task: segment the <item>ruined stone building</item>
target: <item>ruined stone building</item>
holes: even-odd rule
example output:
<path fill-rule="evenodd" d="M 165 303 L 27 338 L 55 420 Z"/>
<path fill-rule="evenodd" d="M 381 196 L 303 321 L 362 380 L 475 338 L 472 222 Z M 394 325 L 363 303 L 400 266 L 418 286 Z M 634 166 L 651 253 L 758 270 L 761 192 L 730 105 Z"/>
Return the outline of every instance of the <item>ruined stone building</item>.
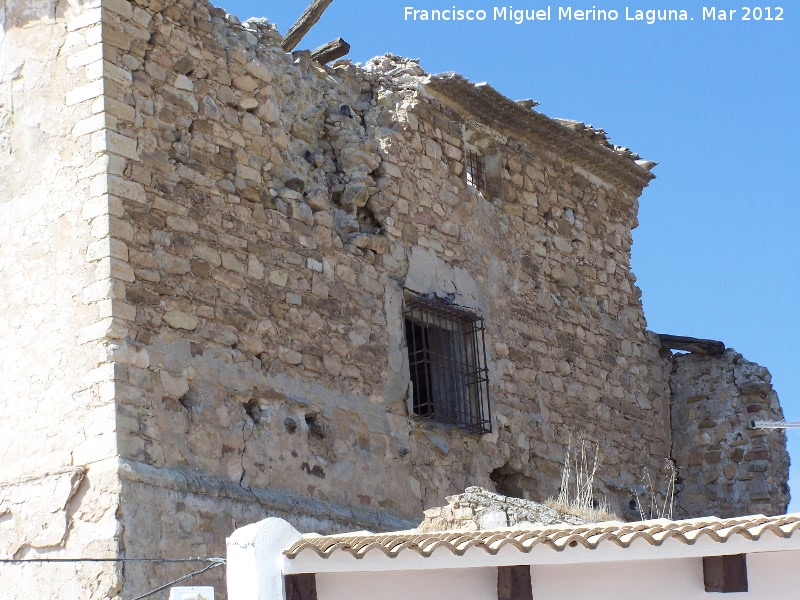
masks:
<path fill-rule="evenodd" d="M 414 62 L 387 55 L 359 67 L 342 60 L 325 66 L 305 53 L 284 53 L 280 34 L 265 21 L 239 22 L 201 0 L 8 0 L 0 5 L 0 389 L 0 556 L 5 557 L 204 557 L 224 554 L 224 538 L 237 527 L 272 514 L 308 531 L 399 529 L 420 522 L 423 510 L 472 485 L 540 501 L 557 494 L 569 435 L 582 435 L 600 445 L 603 456 L 595 490 L 618 514 L 630 516 L 646 472 L 659 484 L 667 459 L 678 467 L 676 516 L 782 513 L 789 502 L 784 434 L 749 429 L 750 419 L 779 419 L 781 411 L 766 370 L 721 347 L 672 356 L 667 339 L 648 331 L 629 258 L 639 196 L 652 178 L 651 164 L 609 143 L 602 130 L 552 118 L 454 74 L 429 76 Z M 84 598 L 132 597 L 186 572 L 185 566 L 83 563 L 11 566 L 0 569 L 0 596 Z"/>

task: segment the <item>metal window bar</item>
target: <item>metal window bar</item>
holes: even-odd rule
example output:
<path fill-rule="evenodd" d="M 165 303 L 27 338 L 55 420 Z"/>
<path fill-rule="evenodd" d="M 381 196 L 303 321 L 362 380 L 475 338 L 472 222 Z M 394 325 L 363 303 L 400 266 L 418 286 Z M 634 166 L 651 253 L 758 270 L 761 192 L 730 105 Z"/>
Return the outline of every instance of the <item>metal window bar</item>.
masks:
<path fill-rule="evenodd" d="M 412 408 L 416 417 L 458 426 L 472 432 L 483 433 L 491 431 L 487 368 L 483 318 L 471 311 L 439 299 L 419 296 L 407 300 L 404 314 L 413 400 Z"/>
<path fill-rule="evenodd" d="M 468 185 L 482 191 L 486 190 L 485 181 L 484 157 L 475 151 L 467 150 L 466 155 L 466 176 Z"/>
<path fill-rule="evenodd" d="M 414 399 L 413 412 L 421 416 L 429 416 L 433 414 L 433 406 L 431 402 L 430 393 L 432 387 L 428 346 L 428 334 L 424 326 L 407 319 L 405 323 L 406 327 L 406 336 L 408 349 L 409 365 L 411 377 L 414 387 Z"/>

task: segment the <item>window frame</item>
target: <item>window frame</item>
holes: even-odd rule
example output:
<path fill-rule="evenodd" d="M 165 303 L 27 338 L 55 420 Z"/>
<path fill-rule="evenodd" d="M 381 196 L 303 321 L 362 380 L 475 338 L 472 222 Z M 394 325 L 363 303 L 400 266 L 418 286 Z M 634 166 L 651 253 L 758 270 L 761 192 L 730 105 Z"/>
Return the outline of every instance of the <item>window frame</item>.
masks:
<path fill-rule="evenodd" d="M 465 149 L 465 163 L 464 168 L 467 185 L 482 193 L 487 191 L 486 170 L 486 157 L 480 149 L 471 144 L 466 144 Z"/>
<path fill-rule="evenodd" d="M 409 412 L 414 418 L 458 427 L 467 431 L 480 434 L 492 432 L 485 339 L 485 322 L 483 317 L 470 310 L 431 295 L 413 295 L 406 299 L 403 315 L 411 389 L 409 396 Z"/>
<path fill-rule="evenodd" d="M 485 198 L 504 198 L 503 170 L 503 150 L 508 144 L 508 137 L 476 120 L 468 119 L 461 125 L 462 141 L 462 179 L 468 188 L 474 190 Z M 480 173 L 473 175 L 474 167 L 470 165 L 470 156 L 479 159 Z"/>

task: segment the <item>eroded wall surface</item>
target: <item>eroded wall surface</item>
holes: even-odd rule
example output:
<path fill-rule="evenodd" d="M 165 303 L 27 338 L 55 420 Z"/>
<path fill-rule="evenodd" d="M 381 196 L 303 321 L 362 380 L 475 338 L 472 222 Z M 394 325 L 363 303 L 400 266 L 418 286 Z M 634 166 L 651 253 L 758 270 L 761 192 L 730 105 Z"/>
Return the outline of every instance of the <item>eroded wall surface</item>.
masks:
<path fill-rule="evenodd" d="M 674 356 L 670 382 L 673 398 L 672 403 L 673 455 L 678 472 L 679 484 L 675 502 L 676 518 L 703 516 L 729 517 L 752 514 L 776 515 L 785 513 L 790 499 L 788 486 L 789 462 L 785 433 L 781 430 L 754 429 L 749 426 L 753 420 L 782 421 L 783 415 L 767 369 L 745 359 L 733 349 L 727 349 L 723 355 L 713 356 L 693 353 Z"/>
<path fill-rule="evenodd" d="M 0 4 L 0 279 L 0 555 L 4 558 L 83 556 L 116 556 L 117 508 L 115 412 L 112 369 L 107 364 L 104 340 L 113 313 L 108 275 L 109 219 L 102 187 L 111 161 L 104 151 L 103 72 L 99 2 L 9 1 Z M 115 565 L 26 565 L 4 565 L 0 573 L 0 597 L 106 598 L 115 594 L 119 581 Z"/>
<path fill-rule="evenodd" d="M 119 451 L 125 462 L 121 517 L 127 549 L 182 538 L 182 520 L 211 553 L 222 551 L 225 525 L 240 526 L 258 512 L 280 515 L 285 497 L 297 507 L 287 518 L 299 526 L 325 532 L 357 527 L 381 529 L 421 520 L 422 509 L 472 484 L 494 488 L 493 475 L 528 497 L 543 499 L 556 493 L 570 429 L 602 442 L 604 465 L 597 484 L 612 504 L 626 503 L 643 467 L 658 469 L 670 452 L 667 397 L 656 341 L 648 337 L 628 258 L 640 189 L 619 187 L 562 160 L 549 150 L 509 137 L 495 168 L 494 192 L 487 199 L 465 184 L 463 169 L 465 125 L 475 118 L 436 94 L 419 93 L 428 76 L 415 63 L 386 56 L 360 69 L 345 63 L 326 68 L 280 50 L 280 35 L 262 20 L 239 25 L 203 2 L 139 2 L 109 17 L 107 60 L 130 75 L 132 85 L 108 88 L 130 154 L 113 192 L 122 200 L 129 271 L 124 294 L 137 311 L 118 353 Z M 404 289 L 452 295 L 457 303 L 482 312 L 486 319 L 494 433 L 480 436 L 409 419 L 407 404 L 409 377 L 402 318 Z M 201 476 L 216 490 L 212 499 L 184 481 L 189 474 Z"/>

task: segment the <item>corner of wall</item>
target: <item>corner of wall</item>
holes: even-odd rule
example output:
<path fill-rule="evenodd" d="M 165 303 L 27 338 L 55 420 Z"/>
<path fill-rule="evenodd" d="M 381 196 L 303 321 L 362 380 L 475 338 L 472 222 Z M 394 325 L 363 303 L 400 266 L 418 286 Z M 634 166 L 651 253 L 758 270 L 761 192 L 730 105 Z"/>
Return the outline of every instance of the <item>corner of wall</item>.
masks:
<path fill-rule="evenodd" d="M 110 181 L 121 165 L 113 121 L 105 102 L 109 82 L 120 76 L 104 61 L 104 7 L 100 0 L 7 0 L 0 11 L 4 26 L 0 44 L 0 236 L 4 241 L 0 250 L 0 381 L 8 401 L 0 409 L 1 514 L 16 526 L 3 529 L 0 550 L 12 557 L 35 557 L 39 555 L 116 557 L 120 551 L 117 515 L 119 493 L 116 429 L 115 381 L 120 375 L 117 340 L 124 337 L 126 313 L 118 280 L 125 278 L 124 231 Z M 19 596 L 109 598 L 119 593 L 121 569 L 117 564 L 65 565 L 16 565 L 9 567 L 4 589 L 16 589 Z M 41 522 L 52 535 L 28 535 L 31 525 Z"/>

